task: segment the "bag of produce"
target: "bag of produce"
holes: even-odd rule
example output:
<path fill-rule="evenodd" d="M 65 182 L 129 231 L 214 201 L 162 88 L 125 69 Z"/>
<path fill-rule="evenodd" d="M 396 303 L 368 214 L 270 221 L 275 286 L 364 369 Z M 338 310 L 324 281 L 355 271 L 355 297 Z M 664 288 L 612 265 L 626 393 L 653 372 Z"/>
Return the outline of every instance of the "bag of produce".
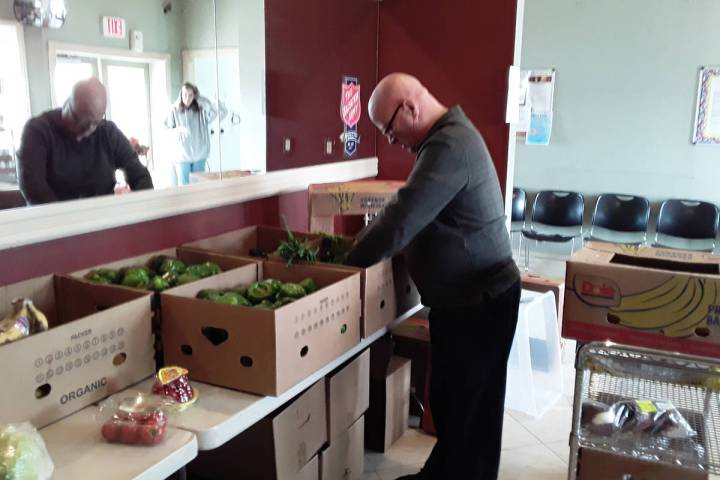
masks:
<path fill-rule="evenodd" d="M 32 424 L 25 422 L 16 424 L 8 424 L 0 427 L 0 480 L 46 480 L 52 477 L 54 466 L 42 437 Z"/>
<path fill-rule="evenodd" d="M 152 446 L 161 443 L 164 439 L 168 422 L 168 415 L 175 402 L 171 398 L 139 393 L 133 396 L 123 397 L 111 397 L 101 404 L 96 418 L 101 427 L 101 435 L 107 442 L 134 445 Z"/>
<path fill-rule="evenodd" d="M 688 439 L 698 435 L 695 431 L 673 404 L 669 401 L 648 400 L 644 399 L 619 401 L 610 406 L 590 399 L 583 401 L 582 420 L 583 427 L 594 433 L 606 436 L 614 434 L 647 434 L 653 436 L 661 436 L 678 439 Z"/>

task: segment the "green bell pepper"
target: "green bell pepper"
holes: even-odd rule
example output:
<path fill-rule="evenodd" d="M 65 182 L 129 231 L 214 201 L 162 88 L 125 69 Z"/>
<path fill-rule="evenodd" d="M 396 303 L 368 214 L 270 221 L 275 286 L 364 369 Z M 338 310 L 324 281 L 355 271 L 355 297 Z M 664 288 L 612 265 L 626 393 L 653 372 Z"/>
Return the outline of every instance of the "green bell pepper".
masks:
<path fill-rule="evenodd" d="M 187 272 L 182 274 L 177 277 L 177 285 L 181 285 L 189 283 L 196 281 L 200 279 L 200 277 L 191 273 Z"/>
<path fill-rule="evenodd" d="M 252 302 L 256 304 L 261 302 L 264 300 L 269 300 L 273 295 L 273 288 L 271 284 L 263 282 L 256 282 L 248 287 L 247 294 L 247 298 Z"/>
<path fill-rule="evenodd" d="M 163 260 L 158 269 L 159 274 L 173 273 L 177 275 L 184 273 L 187 267 L 186 267 L 185 263 L 178 259 L 170 257 L 168 257 Z"/>
<path fill-rule="evenodd" d="M 295 299 L 300 298 L 306 295 L 304 288 L 300 285 L 295 283 L 286 283 L 281 286 L 280 291 L 280 298 L 287 297 L 293 298 Z"/>
<path fill-rule="evenodd" d="M 318 286 L 312 278 L 306 278 L 300 282 L 299 283 L 300 287 L 301 285 L 305 291 L 308 295 L 318 290 Z"/>
<path fill-rule="evenodd" d="M 149 271 L 143 267 L 132 267 L 125 270 L 121 284 L 128 287 L 144 289 L 148 288 L 150 284 L 150 278 Z"/>

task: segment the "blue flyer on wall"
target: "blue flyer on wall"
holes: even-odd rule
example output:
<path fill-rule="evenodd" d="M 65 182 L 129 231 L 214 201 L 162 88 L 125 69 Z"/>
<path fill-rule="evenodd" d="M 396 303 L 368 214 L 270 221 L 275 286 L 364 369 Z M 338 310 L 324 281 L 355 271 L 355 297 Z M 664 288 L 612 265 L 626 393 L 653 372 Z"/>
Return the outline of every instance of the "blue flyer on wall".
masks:
<path fill-rule="evenodd" d="M 526 141 L 526 145 L 549 145 L 552 129 L 553 112 L 533 112 L 531 114 L 529 127 L 527 132 Z"/>

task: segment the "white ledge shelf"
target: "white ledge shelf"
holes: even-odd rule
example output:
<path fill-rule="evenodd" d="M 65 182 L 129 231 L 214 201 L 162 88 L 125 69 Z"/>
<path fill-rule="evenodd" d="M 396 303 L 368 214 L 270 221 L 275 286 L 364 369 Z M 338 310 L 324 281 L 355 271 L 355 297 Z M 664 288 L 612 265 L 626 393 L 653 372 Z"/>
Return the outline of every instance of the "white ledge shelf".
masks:
<path fill-rule="evenodd" d="M 260 175 L 204 182 L 176 188 L 148 191 L 140 191 L 120 196 L 111 195 L 81 200 L 7 210 L 0 213 L 0 250 L 142 222 L 306 190 L 310 184 L 349 181 L 374 177 L 378 174 L 378 157 L 363 159 L 275 171 Z"/>

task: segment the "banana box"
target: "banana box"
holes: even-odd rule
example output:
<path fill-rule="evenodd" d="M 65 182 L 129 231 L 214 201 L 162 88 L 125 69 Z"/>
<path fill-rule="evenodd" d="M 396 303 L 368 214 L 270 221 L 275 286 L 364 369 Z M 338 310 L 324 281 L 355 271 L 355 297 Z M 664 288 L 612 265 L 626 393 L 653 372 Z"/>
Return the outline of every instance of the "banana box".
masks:
<path fill-rule="evenodd" d="M 585 248 L 575 253 L 567 263 L 563 317 L 563 337 L 573 338 L 582 342 L 611 340 L 619 343 L 720 358 L 720 257 L 708 253 L 592 242 L 588 242 Z"/>

